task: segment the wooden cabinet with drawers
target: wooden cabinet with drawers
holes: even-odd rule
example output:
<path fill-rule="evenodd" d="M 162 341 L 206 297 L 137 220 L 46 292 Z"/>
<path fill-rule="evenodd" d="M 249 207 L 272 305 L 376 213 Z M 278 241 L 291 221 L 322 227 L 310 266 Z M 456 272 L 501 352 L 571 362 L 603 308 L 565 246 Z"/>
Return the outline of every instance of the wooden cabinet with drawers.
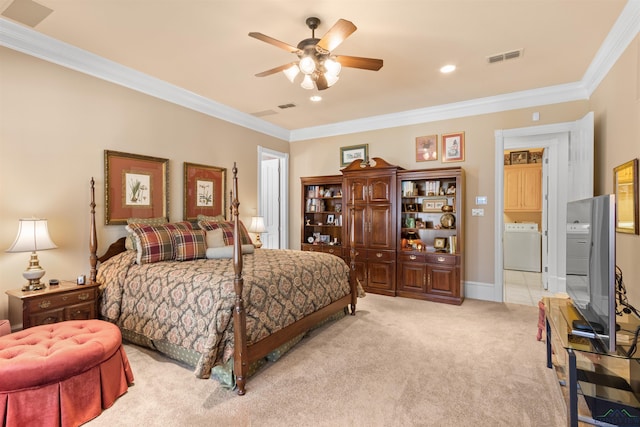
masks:
<path fill-rule="evenodd" d="M 23 329 L 38 325 L 54 323 L 69 320 L 97 319 L 98 284 L 78 285 L 72 282 L 62 281 L 59 286 L 47 287 L 43 290 L 33 291 L 24 291 L 17 289 L 6 291 L 9 298 L 9 305 L 10 319 L 15 325 L 21 320 Z"/>

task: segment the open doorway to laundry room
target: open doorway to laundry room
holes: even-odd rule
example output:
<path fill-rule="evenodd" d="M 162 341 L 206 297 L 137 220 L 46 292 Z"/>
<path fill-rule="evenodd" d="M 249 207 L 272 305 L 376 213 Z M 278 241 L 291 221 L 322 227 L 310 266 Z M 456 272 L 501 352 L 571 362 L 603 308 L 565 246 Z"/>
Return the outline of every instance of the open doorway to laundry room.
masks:
<path fill-rule="evenodd" d="M 543 148 L 542 190 L 543 194 L 541 229 L 541 283 L 544 291 L 553 294 L 565 291 L 566 247 L 566 202 L 593 196 L 593 113 L 591 112 L 578 121 L 522 128 L 496 131 L 495 162 L 495 236 L 494 245 L 496 252 L 494 267 L 494 275 L 495 279 L 492 299 L 496 301 L 516 302 L 506 293 L 504 264 L 505 204 L 505 151 L 526 151 Z M 539 298 L 538 293 L 530 293 L 529 301 L 536 303 Z M 515 279 L 522 281 L 526 278 Z"/>

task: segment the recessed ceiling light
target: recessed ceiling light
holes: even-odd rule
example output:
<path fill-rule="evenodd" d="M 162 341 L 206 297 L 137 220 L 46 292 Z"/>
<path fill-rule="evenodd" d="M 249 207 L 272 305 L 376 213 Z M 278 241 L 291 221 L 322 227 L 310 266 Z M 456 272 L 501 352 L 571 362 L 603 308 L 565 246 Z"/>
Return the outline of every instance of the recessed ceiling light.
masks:
<path fill-rule="evenodd" d="M 453 72 L 456 68 L 456 66 L 451 64 L 450 64 L 442 67 L 440 70 L 441 73 L 449 73 Z"/>
<path fill-rule="evenodd" d="M 322 97 L 318 95 L 314 95 L 310 97 L 310 100 L 313 102 L 318 102 L 322 100 Z"/>

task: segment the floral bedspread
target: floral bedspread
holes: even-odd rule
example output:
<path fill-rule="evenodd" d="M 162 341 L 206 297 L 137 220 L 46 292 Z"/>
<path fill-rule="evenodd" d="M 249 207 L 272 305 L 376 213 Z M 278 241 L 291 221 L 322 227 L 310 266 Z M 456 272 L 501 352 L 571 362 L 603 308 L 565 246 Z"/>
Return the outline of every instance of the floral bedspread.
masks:
<path fill-rule="evenodd" d="M 208 377 L 214 365 L 224 364 L 233 356 L 233 324 L 232 313 L 235 298 L 233 282 L 234 272 L 232 259 L 207 259 L 181 262 L 171 261 L 140 265 L 134 264 L 135 251 L 126 251 L 100 265 L 97 278 L 102 290 L 100 309 L 102 317 L 118 325 L 122 330 L 146 337 L 152 342 L 162 342 L 199 354 L 194 373 L 199 377 Z M 330 254 L 300 251 L 261 249 L 243 256 L 244 299 L 247 316 L 247 341 L 251 344 L 350 293 L 349 268 L 343 260 Z"/>

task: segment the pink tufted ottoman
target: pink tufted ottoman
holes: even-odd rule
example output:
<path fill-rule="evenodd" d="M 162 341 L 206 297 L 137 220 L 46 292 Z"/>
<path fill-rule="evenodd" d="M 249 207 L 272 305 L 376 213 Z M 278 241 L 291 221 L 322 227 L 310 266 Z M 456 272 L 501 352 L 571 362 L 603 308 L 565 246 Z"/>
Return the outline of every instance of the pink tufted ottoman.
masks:
<path fill-rule="evenodd" d="M 6 426 L 77 426 L 98 416 L 102 410 L 111 406 L 119 396 L 125 393 L 134 380 L 127 357 L 121 343 L 121 332 L 115 325 L 101 320 L 77 320 L 38 326 L 0 337 L 0 416 Z"/>

